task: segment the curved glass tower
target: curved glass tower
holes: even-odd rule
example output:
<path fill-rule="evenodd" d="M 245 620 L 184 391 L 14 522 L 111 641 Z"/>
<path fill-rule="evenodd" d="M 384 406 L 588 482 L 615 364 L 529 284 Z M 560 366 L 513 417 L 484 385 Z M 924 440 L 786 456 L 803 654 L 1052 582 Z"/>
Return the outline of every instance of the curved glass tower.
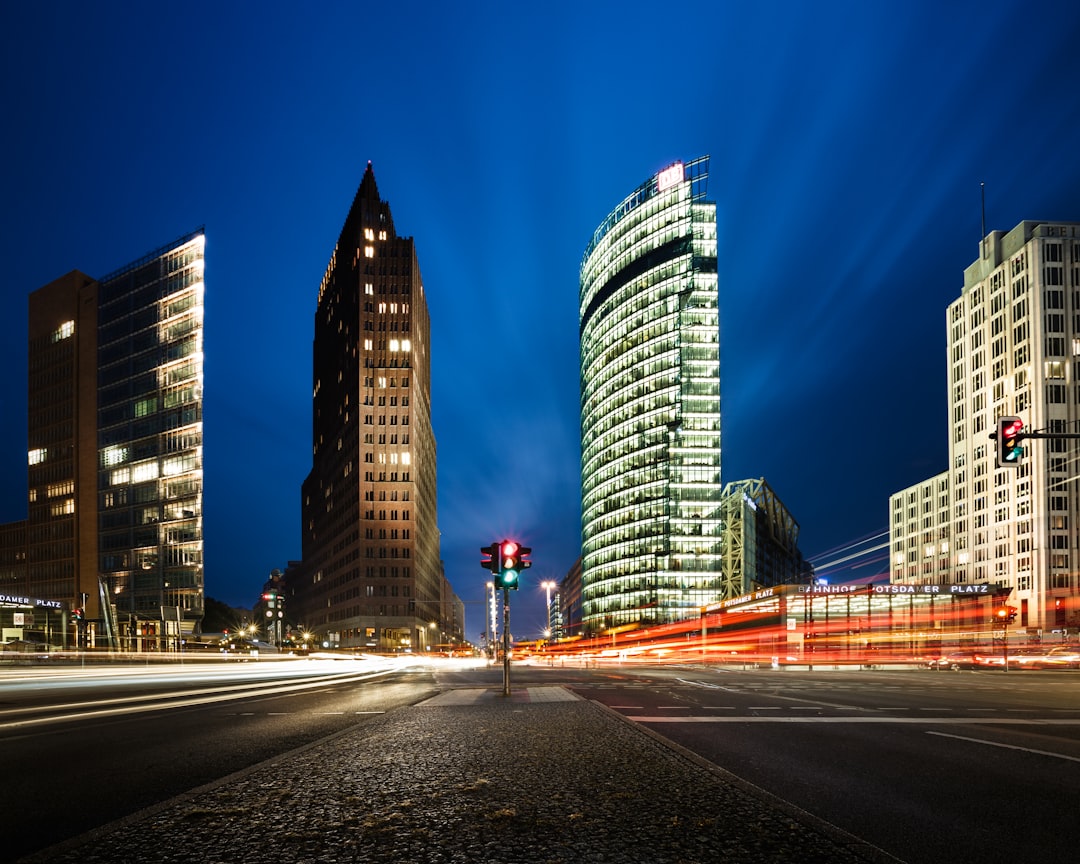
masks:
<path fill-rule="evenodd" d="M 721 596 L 720 391 L 716 219 L 715 203 L 704 200 L 708 173 L 708 156 L 686 163 L 676 163 L 648 179 L 617 206 L 597 228 L 585 252 L 580 270 L 580 359 L 583 551 L 583 628 L 588 634 L 623 625 L 659 623 L 697 615 L 697 608 Z"/>

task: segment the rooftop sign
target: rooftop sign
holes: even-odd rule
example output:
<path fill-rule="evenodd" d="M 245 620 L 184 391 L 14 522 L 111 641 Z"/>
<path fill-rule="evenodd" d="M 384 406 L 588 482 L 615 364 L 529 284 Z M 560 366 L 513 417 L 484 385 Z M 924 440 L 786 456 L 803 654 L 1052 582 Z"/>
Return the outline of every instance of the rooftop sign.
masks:
<path fill-rule="evenodd" d="M 658 191 L 662 192 L 682 182 L 684 178 L 684 167 L 682 162 L 676 162 L 675 164 L 661 171 L 657 176 Z"/>

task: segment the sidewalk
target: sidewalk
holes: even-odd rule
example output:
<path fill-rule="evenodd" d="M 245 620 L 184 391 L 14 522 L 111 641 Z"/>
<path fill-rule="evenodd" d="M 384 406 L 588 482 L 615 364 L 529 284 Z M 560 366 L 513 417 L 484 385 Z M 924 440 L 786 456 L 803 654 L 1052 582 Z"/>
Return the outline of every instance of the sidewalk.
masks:
<path fill-rule="evenodd" d="M 507 698 L 496 688 L 449 690 L 418 704 L 366 720 L 356 727 L 23 860 L 29 862 L 234 864 L 336 864 L 340 862 L 451 864 L 693 864 L 697 862 L 785 862 L 832 864 L 896 860 L 766 795 L 595 703 L 584 701 L 560 686 L 514 689 Z"/>

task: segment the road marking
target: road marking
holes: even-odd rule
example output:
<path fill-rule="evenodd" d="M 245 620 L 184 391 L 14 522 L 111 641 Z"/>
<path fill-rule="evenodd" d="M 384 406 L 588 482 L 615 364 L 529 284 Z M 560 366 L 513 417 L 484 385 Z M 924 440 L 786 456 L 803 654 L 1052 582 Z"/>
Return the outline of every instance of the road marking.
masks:
<path fill-rule="evenodd" d="M 666 716 L 626 715 L 627 719 L 643 723 L 850 723 L 885 724 L 889 723 L 909 725 L 926 724 L 956 725 L 969 724 L 1080 726 L 1080 718 L 1069 719 L 965 717 L 894 717 L 872 716 L 733 716 L 686 716 L 680 717 Z"/>
<path fill-rule="evenodd" d="M 968 737 L 933 731 L 928 731 L 927 734 L 967 741 L 1007 749 L 1011 749 L 1038 755 L 1043 755 L 1070 761 L 1080 762 L 1080 757 L 1071 756 L 1054 752 L 995 742 L 987 740 Z"/>

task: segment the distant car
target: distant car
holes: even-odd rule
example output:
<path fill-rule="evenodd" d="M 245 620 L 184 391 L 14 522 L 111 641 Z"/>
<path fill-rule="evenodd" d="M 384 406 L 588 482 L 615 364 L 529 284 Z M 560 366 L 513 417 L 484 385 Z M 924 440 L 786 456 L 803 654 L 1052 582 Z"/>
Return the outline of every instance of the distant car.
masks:
<path fill-rule="evenodd" d="M 930 660 L 928 664 L 931 668 L 946 669 L 975 669 L 1000 667 L 1004 666 L 1004 658 L 999 654 L 992 654 L 987 652 L 971 650 L 963 650 L 949 653 Z"/>
<path fill-rule="evenodd" d="M 1023 668 L 1038 669 L 1043 668 L 1048 664 L 1047 655 L 1047 651 L 1043 649 L 1026 649 L 1010 654 L 1009 659 L 1010 666 L 1015 666 L 1019 668 Z"/>
<path fill-rule="evenodd" d="M 1080 668 L 1080 648 L 1071 646 L 1059 646 L 1046 651 L 1044 657 L 1044 665 L 1049 668 L 1067 668 L 1076 669 Z"/>

